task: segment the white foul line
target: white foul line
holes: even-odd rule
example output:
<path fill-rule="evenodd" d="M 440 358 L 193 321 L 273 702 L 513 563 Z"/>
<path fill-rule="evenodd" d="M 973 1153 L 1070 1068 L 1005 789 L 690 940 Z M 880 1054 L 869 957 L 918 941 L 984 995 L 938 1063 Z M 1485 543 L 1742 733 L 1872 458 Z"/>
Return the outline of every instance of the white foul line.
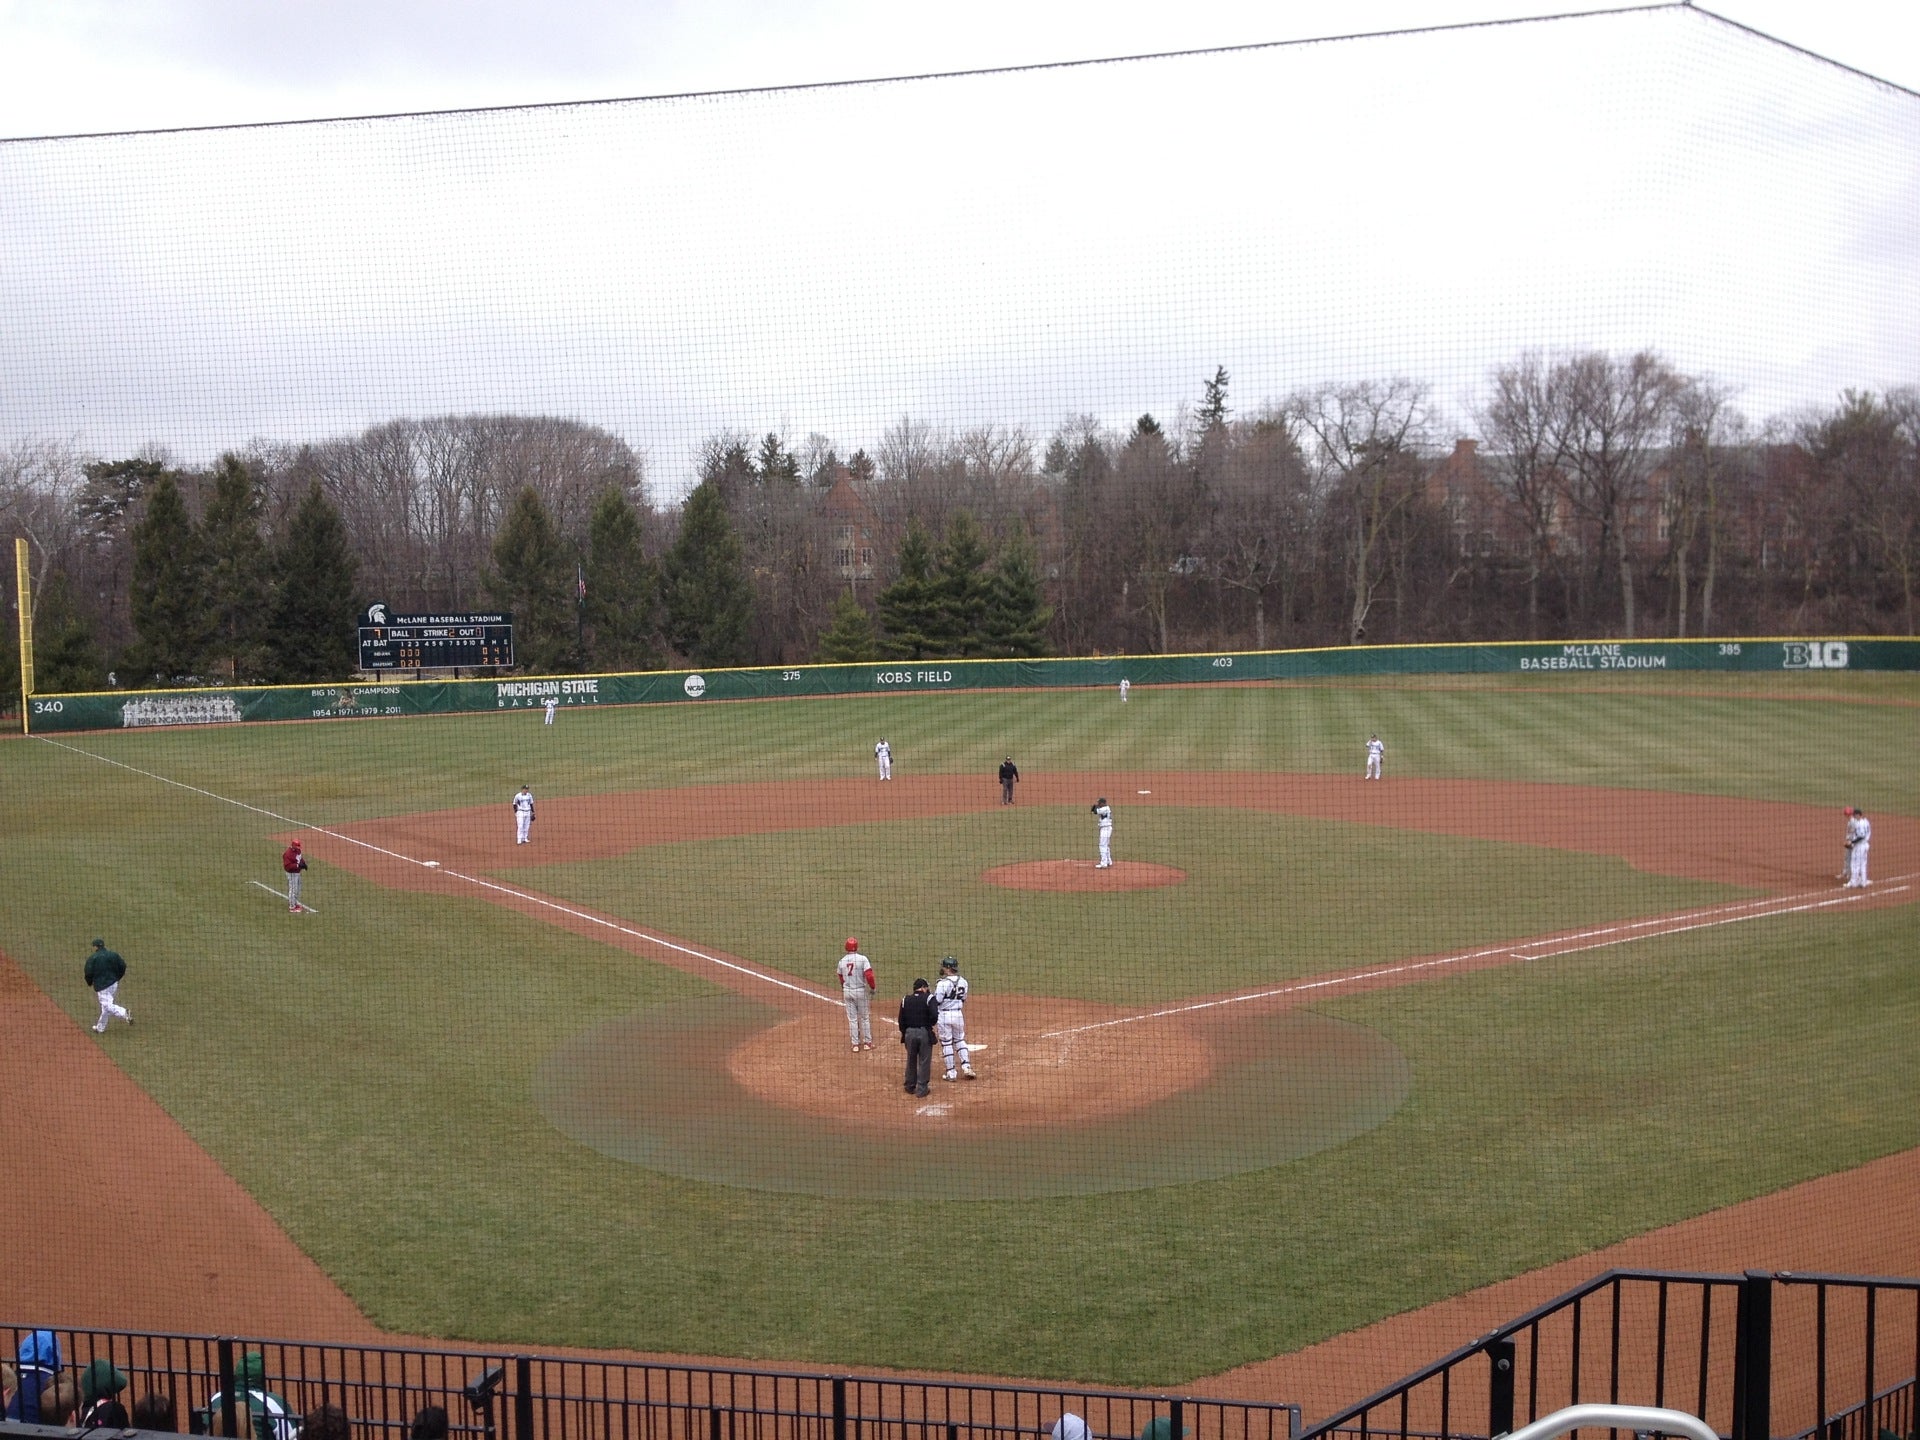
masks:
<path fill-rule="evenodd" d="M 286 896 L 282 891 L 257 880 L 250 880 L 248 883 L 259 888 L 278 899 L 285 900 Z M 310 906 L 302 902 L 298 909 L 315 914 L 319 913 Z"/>
<path fill-rule="evenodd" d="M 828 1004 L 839 1003 L 817 991 L 737 963 L 662 938 L 533 893 L 447 869 L 434 862 L 421 860 L 328 828 L 309 823 L 48 738 L 34 736 L 43 743 L 257 814 L 459 880 L 555 910 L 628 936 Z"/>
<path fill-rule="evenodd" d="M 1521 953 L 1528 942 L 1490 947 L 1313 980 L 1299 982 L 1223 998 L 1172 1006 L 1044 1033 L 1040 1038 L 1053 1038 L 1276 997 L 1352 986 L 1369 980 L 1406 975 L 1433 968 L 1448 967 L 1500 954 L 1524 961 L 1554 958 L 1586 950 L 1759 918 L 1797 913 L 1868 899 L 1871 893 L 1889 894 L 1905 892 L 1906 884 L 1889 884 L 1870 892 L 1799 903 L 1805 896 L 1787 896 L 1735 902 L 1696 911 L 1606 926 L 1571 934 L 1562 938 L 1575 941 L 1601 935 L 1616 937 L 1536 955 Z M 1915 876 L 1893 877 L 1898 881 L 1911 881 Z M 1678 926 L 1674 921 L 1698 921 Z M 1647 931 L 1644 935 L 1620 932 Z M 1533 943 L 1554 944 L 1551 940 Z"/>

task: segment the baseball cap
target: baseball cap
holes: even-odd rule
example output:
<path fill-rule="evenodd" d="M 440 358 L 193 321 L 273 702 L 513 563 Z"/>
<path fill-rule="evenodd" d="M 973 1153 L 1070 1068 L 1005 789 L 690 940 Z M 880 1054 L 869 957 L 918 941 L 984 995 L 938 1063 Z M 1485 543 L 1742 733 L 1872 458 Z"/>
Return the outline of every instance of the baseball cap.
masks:
<path fill-rule="evenodd" d="M 916 991 L 929 988 L 929 983 L 927 979 L 923 977 L 917 977 L 913 982 L 912 988 Z"/>
<path fill-rule="evenodd" d="M 1147 1422 L 1139 1434 L 1139 1440 L 1173 1440 L 1174 1434 L 1171 1418 L 1167 1416 L 1157 1416 Z M 1178 1433 L 1183 1437 L 1191 1434 L 1190 1428 L 1183 1427 Z"/>
<path fill-rule="evenodd" d="M 1070 1411 L 1062 1414 L 1050 1431 L 1051 1440 L 1088 1440 L 1088 1430 L 1085 1419 Z"/>
<path fill-rule="evenodd" d="M 853 952 L 858 950 L 858 940 L 854 937 L 848 937 L 845 942 L 845 949 L 849 952 Z"/>
<path fill-rule="evenodd" d="M 958 970 L 958 963 L 956 957 L 948 956 L 943 958 L 940 964 L 940 969 L 945 970 L 951 969 Z"/>
<path fill-rule="evenodd" d="M 105 948 L 105 942 L 103 938 L 95 937 L 92 942 L 93 948 Z"/>

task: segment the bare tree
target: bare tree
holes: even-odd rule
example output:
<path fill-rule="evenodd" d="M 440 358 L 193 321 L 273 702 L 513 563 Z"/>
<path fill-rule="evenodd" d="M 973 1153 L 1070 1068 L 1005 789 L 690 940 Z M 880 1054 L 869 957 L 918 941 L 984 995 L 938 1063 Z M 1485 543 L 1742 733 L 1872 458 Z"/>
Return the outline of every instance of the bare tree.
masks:
<path fill-rule="evenodd" d="M 1556 401 L 1549 409 L 1552 446 L 1568 470 L 1570 502 L 1592 531 L 1596 557 L 1611 551 L 1616 572 L 1625 637 L 1637 635 L 1635 551 L 1642 538 L 1637 532 L 1652 512 L 1647 486 L 1656 452 L 1668 437 L 1682 380 L 1664 361 L 1646 351 L 1621 361 L 1601 352 L 1591 352 L 1556 363 L 1548 386 Z"/>
<path fill-rule="evenodd" d="M 1729 392 L 1706 378 L 1686 381 L 1674 396 L 1673 431 L 1667 464 L 1668 483 L 1663 499 L 1667 513 L 1668 559 L 1675 636 L 1686 638 L 1692 598 L 1690 590 L 1693 555 L 1697 549 L 1704 549 L 1699 597 L 1701 634 L 1712 634 L 1714 600 L 1725 533 L 1722 493 L 1747 439 L 1744 417 L 1731 406 Z"/>
<path fill-rule="evenodd" d="M 1380 554 L 1396 516 L 1416 499 L 1419 477 L 1417 450 L 1426 442 L 1429 416 L 1426 386 L 1398 377 L 1389 381 L 1330 386 L 1295 397 L 1290 408 L 1306 437 L 1311 436 L 1311 457 L 1330 501 L 1343 510 L 1348 534 L 1348 642 L 1357 644 L 1365 637 L 1366 625 L 1386 570 Z"/>
<path fill-rule="evenodd" d="M 1214 471 L 1210 525 L 1204 548 L 1209 575 L 1225 588 L 1245 595 L 1252 604 L 1255 648 L 1268 649 L 1268 598 L 1278 588 L 1278 612 L 1283 618 L 1291 612 L 1297 583 L 1308 562 L 1313 526 L 1313 498 L 1305 458 L 1285 412 L 1275 409 L 1249 422 L 1238 422 L 1207 439 Z"/>
<path fill-rule="evenodd" d="M 1528 637 L 1538 638 L 1540 631 L 1540 585 L 1545 574 L 1558 569 L 1554 538 L 1566 484 L 1553 416 L 1558 400 L 1553 387 L 1553 372 L 1538 353 L 1529 353 L 1513 364 L 1494 371 L 1491 398 L 1477 417 L 1493 474 L 1527 535 L 1526 605 Z M 1561 576 L 1563 604 L 1567 589 Z"/>

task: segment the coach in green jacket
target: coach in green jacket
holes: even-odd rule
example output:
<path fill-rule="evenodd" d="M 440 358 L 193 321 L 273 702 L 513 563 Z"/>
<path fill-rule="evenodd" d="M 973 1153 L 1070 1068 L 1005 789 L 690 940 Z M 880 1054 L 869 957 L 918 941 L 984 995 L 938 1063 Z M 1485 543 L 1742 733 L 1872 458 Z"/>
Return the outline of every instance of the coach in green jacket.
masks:
<path fill-rule="evenodd" d="M 94 991 L 99 1004 L 99 1014 L 94 1029 L 95 1033 L 105 1033 L 111 1018 L 118 1017 L 129 1025 L 133 1024 L 130 1012 L 115 1002 L 117 989 L 126 972 L 126 963 L 118 953 L 107 948 L 103 939 L 97 938 L 93 940 L 93 950 L 85 962 L 84 979 Z"/>

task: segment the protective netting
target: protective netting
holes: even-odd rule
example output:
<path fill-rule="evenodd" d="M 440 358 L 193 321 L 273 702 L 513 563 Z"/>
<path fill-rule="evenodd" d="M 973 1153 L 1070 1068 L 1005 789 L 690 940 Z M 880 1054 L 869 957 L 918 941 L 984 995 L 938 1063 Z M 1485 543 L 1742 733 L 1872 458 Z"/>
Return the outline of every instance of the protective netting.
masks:
<path fill-rule="evenodd" d="M 1895 630 L 1914 605 L 1911 464 L 1920 362 L 1920 99 L 1683 6 L 1589 17 L 882 84 L 0 144 L 0 518 L 28 539 L 41 616 L 34 734 L 0 751 L 0 1191 L 33 1255 L 9 1264 L 7 1322 L 362 1340 L 400 1335 L 1189 1386 L 1232 1383 L 1324 1413 L 1611 1264 L 1884 1272 L 1911 1266 L 1919 1144 L 1919 709 L 1909 644 L 1849 632 L 1836 615 Z M 1578 508 L 1463 519 L 1441 481 L 1454 433 L 1483 437 L 1490 371 L 1523 357 L 1642 352 L 1733 395 L 1752 421 L 1685 472 L 1683 416 L 1533 495 Z M 288 658 L 303 619 L 343 646 L 368 603 L 466 608 L 503 593 L 512 533 L 557 539 L 513 603 L 524 670 L 416 703 L 326 646 Z M 910 1087 L 897 1030 L 913 978 L 967 978 L 968 1050 Z M 940 535 L 923 587 L 972 597 L 969 623 L 929 639 L 895 591 L 913 520 Z M 751 599 L 730 649 L 676 622 L 654 563 Z M 1383 632 L 1462 641 L 1430 664 L 1385 646 L 1257 669 L 1258 653 Z M 1646 641 L 1539 641 L 1557 625 L 1631 623 L 1640 604 L 1709 660 Z M 747 545 L 686 556 L 703 471 Z M 956 694 L 948 655 L 990 656 L 1009 676 Z M 1856 386 L 1882 397 L 1809 430 L 1791 418 Z M 1041 689 L 1028 655 L 1084 655 L 1085 679 Z M 853 597 L 837 679 L 806 668 Z M 1222 1373 L 1326 1344 L 1279 1382 Z M 94 936 L 128 968 L 97 1002 Z M 1872 883 L 1846 869 L 1871 819 Z M 853 952 L 874 964 L 865 1035 Z M 1366 430 L 1375 401 L 1409 431 Z"/>

